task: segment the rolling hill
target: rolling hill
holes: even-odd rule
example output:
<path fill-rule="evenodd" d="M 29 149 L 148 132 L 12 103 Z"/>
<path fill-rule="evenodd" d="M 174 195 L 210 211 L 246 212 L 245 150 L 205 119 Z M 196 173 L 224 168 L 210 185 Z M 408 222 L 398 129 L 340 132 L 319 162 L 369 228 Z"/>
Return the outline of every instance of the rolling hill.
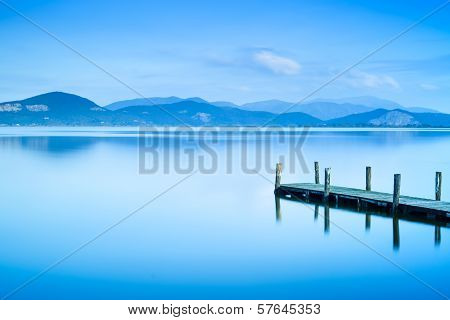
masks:
<path fill-rule="evenodd" d="M 363 127 L 450 127 L 450 114 L 434 113 L 414 113 L 400 109 L 389 110 L 385 109 L 377 109 L 372 111 L 343 117 L 330 120 L 325 123 L 329 126 L 338 126 L 342 127 L 347 126 L 352 127 L 356 126 Z"/>
<path fill-rule="evenodd" d="M 111 117 L 112 112 L 104 108 L 85 98 L 72 94 L 60 92 L 52 92 L 22 100 L 0 103 L 0 124 L 7 125 L 100 125 Z"/>

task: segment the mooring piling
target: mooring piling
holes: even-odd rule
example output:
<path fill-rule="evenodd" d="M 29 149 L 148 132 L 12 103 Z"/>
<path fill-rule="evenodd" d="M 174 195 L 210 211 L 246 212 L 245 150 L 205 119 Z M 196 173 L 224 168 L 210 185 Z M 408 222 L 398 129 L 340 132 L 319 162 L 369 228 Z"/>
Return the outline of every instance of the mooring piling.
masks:
<path fill-rule="evenodd" d="M 442 172 L 436 172 L 435 185 L 435 200 L 440 201 L 441 201 L 442 183 Z"/>
<path fill-rule="evenodd" d="M 325 168 L 325 173 L 324 190 L 324 200 L 327 201 L 328 201 L 329 196 L 330 192 L 330 187 L 331 177 L 330 179 L 331 168 Z"/>
<path fill-rule="evenodd" d="M 401 175 L 399 174 L 395 174 L 394 177 L 394 183 L 393 198 L 392 207 L 393 213 L 396 213 L 398 209 L 399 203 L 400 193 Z"/>
<path fill-rule="evenodd" d="M 281 181 L 282 165 L 281 163 L 277 163 L 276 166 L 276 171 L 275 186 L 275 190 L 277 190 L 281 185 Z"/>
<path fill-rule="evenodd" d="M 315 176 L 315 184 L 319 184 L 320 183 L 319 174 L 319 162 L 315 161 L 317 162 L 314 162 Z"/>
<path fill-rule="evenodd" d="M 366 166 L 366 191 L 371 191 L 371 175 L 372 177 L 371 171 L 372 171 L 370 166 Z"/>

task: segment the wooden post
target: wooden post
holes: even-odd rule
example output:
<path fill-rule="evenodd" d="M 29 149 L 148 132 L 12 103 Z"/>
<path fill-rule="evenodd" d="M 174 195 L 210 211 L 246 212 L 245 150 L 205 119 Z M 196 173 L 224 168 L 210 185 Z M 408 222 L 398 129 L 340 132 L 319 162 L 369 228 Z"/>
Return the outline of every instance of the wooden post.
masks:
<path fill-rule="evenodd" d="M 315 176 L 315 184 L 319 184 L 320 183 L 319 176 L 319 162 L 314 162 Z"/>
<path fill-rule="evenodd" d="M 280 187 L 281 183 L 281 179 L 282 165 L 281 163 L 277 163 L 276 166 L 276 173 L 275 186 L 275 190 L 276 190 Z"/>
<path fill-rule="evenodd" d="M 398 209 L 400 193 L 401 175 L 399 174 L 395 174 L 394 177 L 394 184 L 393 199 L 392 210 L 393 208 L 393 213 L 396 213 Z"/>
<path fill-rule="evenodd" d="M 328 199 L 330 191 L 330 174 L 331 168 L 326 168 L 325 171 L 324 192 L 324 200 L 327 201 L 328 201 Z"/>
<path fill-rule="evenodd" d="M 442 182 L 442 172 L 436 172 L 435 185 L 435 200 L 440 201 L 441 201 Z"/>
<path fill-rule="evenodd" d="M 366 191 L 371 191 L 371 168 L 370 166 L 366 166 Z"/>

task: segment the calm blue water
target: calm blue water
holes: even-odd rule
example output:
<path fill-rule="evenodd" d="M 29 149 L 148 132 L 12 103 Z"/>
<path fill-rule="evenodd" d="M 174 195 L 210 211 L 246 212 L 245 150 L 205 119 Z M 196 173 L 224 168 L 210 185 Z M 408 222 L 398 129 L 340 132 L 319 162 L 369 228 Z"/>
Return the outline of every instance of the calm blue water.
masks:
<path fill-rule="evenodd" d="M 280 216 L 276 216 L 273 189 L 273 174 L 259 167 L 261 175 L 244 173 L 239 168 L 243 155 L 239 137 L 216 139 L 214 147 L 219 167 L 212 173 L 191 175 L 173 172 L 173 150 L 194 150 L 194 157 L 208 153 L 198 147 L 194 139 L 172 144 L 176 138 L 168 134 L 157 149 L 168 154 L 166 172 L 162 166 L 151 174 L 139 174 L 138 137 L 133 129 L 46 129 L 0 128 L 0 295 L 6 295 L 56 262 L 61 262 L 13 294 L 10 299 L 334 299 L 442 299 L 429 285 L 445 295 L 450 296 L 450 231 L 442 226 L 440 243 L 435 240 L 435 225 L 399 220 L 399 248 L 393 246 L 393 219 L 374 215 L 370 216 L 370 228 L 366 229 L 366 215 L 330 207 L 330 228 L 324 233 L 324 208 L 320 206 L 318 218 L 314 217 L 314 205 L 280 200 Z M 302 149 L 304 160 L 311 172 L 313 161 L 320 161 L 321 168 L 332 167 L 332 184 L 364 188 L 365 165 L 373 166 L 372 189 L 390 192 L 394 173 L 402 173 L 402 194 L 434 198 L 434 171 L 443 171 L 443 200 L 450 200 L 450 131 L 409 131 L 320 130 L 309 132 Z M 302 170 L 299 160 L 297 167 L 284 170 L 282 182 L 313 181 L 313 173 Z M 59 260 L 159 194 L 160 196 L 141 210 L 66 259 Z M 288 156 L 288 145 L 275 142 L 269 152 L 271 157 L 263 160 L 262 167 L 275 165 L 277 156 Z M 247 157 L 255 159 L 257 141 L 265 138 L 258 137 L 248 143 Z M 181 166 L 190 167 L 187 158 L 181 157 Z M 182 182 L 165 193 L 161 193 L 184 178 Z M 226 171 L 231 162 L 234 166 L 231 173 Z M 286 166 L 294 164 L 286 158 Z"/>

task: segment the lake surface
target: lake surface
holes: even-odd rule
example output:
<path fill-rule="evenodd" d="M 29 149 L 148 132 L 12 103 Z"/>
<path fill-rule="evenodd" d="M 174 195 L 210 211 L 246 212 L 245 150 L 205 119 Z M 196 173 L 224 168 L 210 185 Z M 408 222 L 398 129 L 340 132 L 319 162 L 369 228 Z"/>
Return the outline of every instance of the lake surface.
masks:
<path fill-rule="evenodd" d="M 132 128 L 0 128 L 0 295 L 12 299 L 441 299 L 450 295 L 450 231 L 445 225 L 438 228 L 433 224 L 398 220 L 398 239 L 395 245 L 393 218 L 329 208 L 329 228 L 324 223 L 324 207 L 307 204 L 280 199 L 279 213 L 276 213 L 272 169 L 281 155 L 285 166 L 281 182 L 313 181 L 313 161 L 319 161 L 321 168 L 332 167 L 331 184 L 365 188 L 365 165 L 372 165 L 372 190 L 392 192 L 394 173 L 402 173 L 401 194 L 434 199 L 435 171 L 443 171 L 442 201 L 450 201 L 450 130 L 322 130 L 298 131 L 288 134 L 296 139 L 302 152 L 292 157 L 292 147 L 273 133 L 243 137 L 243 133 L 214 135 L 208 148 L 199 144 L 196 135 L 180 138 L 174 133 L 148 133 L 149 145 L 139 147 L 138 133 Z M 142 158 L 144 151 L 152 156 Z"/>

